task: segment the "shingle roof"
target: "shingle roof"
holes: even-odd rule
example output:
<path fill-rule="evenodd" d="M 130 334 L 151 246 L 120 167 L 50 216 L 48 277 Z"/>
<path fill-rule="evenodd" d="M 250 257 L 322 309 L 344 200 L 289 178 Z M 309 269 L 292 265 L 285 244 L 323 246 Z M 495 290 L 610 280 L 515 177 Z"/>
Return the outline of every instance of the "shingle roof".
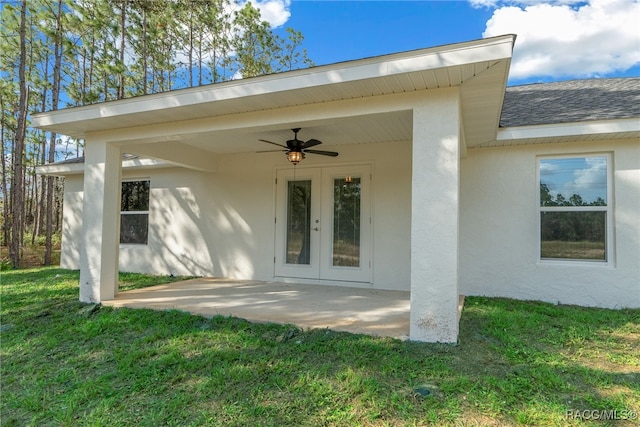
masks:
<path fill-rule="evenodd" d="M 84 163 L 84 156 L 80 156 L 82 157 L 71 158 L 53 163 L 52 164 L 58 165 L 71 164 L 75 164 Z"/>
<path fill-rule="evenodd" d="M 500 121 L 500 127 L 509 127 L 538 125 L 613 119 L 640 118 L 640 76 L 632 78 L 623 78 L 576 80 L 548 83 L 542 83 L 508 87 L 507 86 Z M 84 157 L 77 157 L 54 163 L 58 165 L 65 164 L 84 163 Z M 123 160 L 135 159 L 139 157 L 123 153 Z"/>
<path fill-rule="evenodd" d="M 640 78 L 629 78 L 575 80 L 549 83 L 531 84 L 519 86 L 507 87 L 500 122 L 500 127 L 524 126 L 610 119 L 640 118 Z"/>

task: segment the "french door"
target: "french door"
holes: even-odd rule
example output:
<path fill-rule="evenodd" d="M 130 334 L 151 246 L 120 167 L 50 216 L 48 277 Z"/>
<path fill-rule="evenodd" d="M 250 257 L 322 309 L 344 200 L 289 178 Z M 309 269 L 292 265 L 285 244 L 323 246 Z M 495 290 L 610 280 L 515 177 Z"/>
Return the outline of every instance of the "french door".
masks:
<path fill-rule="evenodd" d="M 275 275 L 283 277 L 343 281 L 370 282 L 371 236 L 370 195 L 370 167 L 366 165 L 317 168 L 300 168 L 277 171 L 275 246 Z"/>

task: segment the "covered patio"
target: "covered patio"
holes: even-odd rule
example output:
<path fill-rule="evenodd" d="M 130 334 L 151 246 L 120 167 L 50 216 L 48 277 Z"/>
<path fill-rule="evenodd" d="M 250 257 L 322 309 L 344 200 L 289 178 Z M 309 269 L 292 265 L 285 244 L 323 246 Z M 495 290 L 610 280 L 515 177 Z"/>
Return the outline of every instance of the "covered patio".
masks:
<path fill-rule="evenodd" d="M 410 321 L 410 291 L 381 290 L 340 286 L 317 285 L 214 278 L 196 278 L 188 280 L 127 291 L 119 292 L 114 299 L 101 302 L 106 306 L 117 308 L 144 308 L 158 310 L 179 310 L 208 317 L 221 316 L 232 316 L 260 323 L 292 324 L 304 329 L 325 328 L 332 330 L 405 340 L 409 339 Z M 458 319 L 461 314 L 464 303 L 464 296 L 458 296 Z"/>
<path fill-rule="evenodd" d="M 335 64 L 41 114 L 33 117 L 35 127 L 85 139 L 85 163 L 54 165 L 39 172 L 65 176 L 65 225 L 63 243 L 66 267 L 80 269 L 80 300 L 84 302 L 180 309 L 211 315 L 219 314 L 312 327 L 320 327 L 410 338 L 415 341 L 456 343 L 458 334 L 460 199 L 461 161 L 468 149 L 495 140 L 515 36 L 504 36 Z M 231 278 L 242 282 L 204 280 L 117 295 L 117 271 Z M 298 167 L 280 153 L 264 153 L 266 146 L 289 144 L 293 129 L 303 129 L 300 137 L 330 150 L 335 156 L 308 156 Z M 148 188 L 137 209 L 122 201 L 122 187 L 127 181 Z M 121 239 L 121 219 L 139 221 L 140 241 Z M 346 265 L 334 251 L 343 246 L 352 248 L 356 262 Z M 340 195 L 349 182 L 349 215 L 337 226 L 348 200 Z M 306 243 L 290 250 L 288 246 L 291 235 Z M 396 330 L 395 314 L 405 320 Z M 136 161 L 123 161 L 123 154 L 135 156 Z M 286 285 L 301 280 L 305 285 Z M 354 285 L 366 290 L 340 287 Z"/>
<path fill-rule="evenodd" d="M 293 324 L 304 329 L 322 328 L 405 340 L 409 338 L 410 310 L 410 292 L 334 286 L 209 278 L 198 278 L 118 293 L 113 300 L 102 301 L 103 305 L 114 307 L 143 308 L 159 310 L 179 310 L 208 317 L 219 316 L 233 316 L 260 323 Z"/>

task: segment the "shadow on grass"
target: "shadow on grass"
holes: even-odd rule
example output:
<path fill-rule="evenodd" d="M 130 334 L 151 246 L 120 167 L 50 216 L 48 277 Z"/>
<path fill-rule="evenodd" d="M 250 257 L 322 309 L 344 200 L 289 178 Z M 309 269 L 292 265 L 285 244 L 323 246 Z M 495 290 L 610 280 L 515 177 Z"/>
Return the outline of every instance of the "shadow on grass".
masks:
<path fill-rule="evenodd" d="M 498 299 L 468 298 L 461 322 L 458 346 L 417 343 L 318 329 L 304 331 L 292 325 L 259 324 L 232 317 L 205 318 L 175 311 L 100 308 L 87 312 L 77 300 L 76 272 L 48 270 L 70 282 L 59 286 L 56 307 L 50 306 L 50 294 L 38 289 L 50 283 L 37 272 L 26 272 L 19 282 L 37 289 L 29 292 L 31 301 L 25 305 L 23 289 L 3 285 L 2 320 L 14 326 L 2 333 L 3 425 L 43 424 L 186 425 L 345 425 L 480 424 L 566 424 L 567 409 L 637 410 L 640 399 L 638 339 L 640 335 L 640 310 L 613 311 Z M 415 393 L 419 385 L 430 392 L 425 398 Z"/>
<path fill-rule="evenodd" d="M 2 279 L 0 283 L 2 287 L 2 295 L 10 305 L 13 301 L 16 296 L 19 300 L 55 297 L 56 298 L 72 296 L 78 297 L 80 273 L 78 270 L 68 270 L 55 267 L 42 267 L 23 270 L 11 270 L 2 272 Z M 120 272 L 119 277 L 119 287 L 121 291 L 141 288 L 188 279 L 192 277 L 146 275 L 137 273 Z"/>

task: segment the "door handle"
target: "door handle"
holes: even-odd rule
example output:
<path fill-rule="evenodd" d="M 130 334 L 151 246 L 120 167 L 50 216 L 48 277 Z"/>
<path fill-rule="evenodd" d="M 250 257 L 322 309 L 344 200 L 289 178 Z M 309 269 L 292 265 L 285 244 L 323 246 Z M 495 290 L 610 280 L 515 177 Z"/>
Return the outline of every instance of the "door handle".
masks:
<path fill-rule="evenodd" d="M 318 229 L 320 228 L 316 227 L 314 228 L 313 229 L 313 230 L 318 231 L 320 230 Z"/>

